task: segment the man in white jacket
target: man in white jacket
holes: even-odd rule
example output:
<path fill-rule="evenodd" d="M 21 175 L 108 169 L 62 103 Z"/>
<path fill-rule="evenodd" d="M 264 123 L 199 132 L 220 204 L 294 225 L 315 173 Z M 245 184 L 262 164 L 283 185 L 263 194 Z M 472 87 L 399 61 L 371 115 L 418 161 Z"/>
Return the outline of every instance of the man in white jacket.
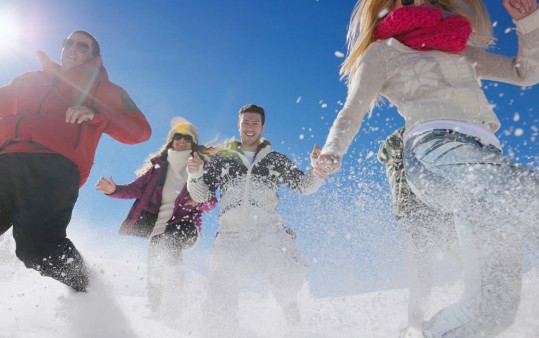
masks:
<path fill-rule="evenodd" d="M 292 237 L 287 231 L 277 210 L 279 199 L 278 193 L 279 187 L 283 185 L 302 194 L 313 194 L 322 184 L 326 173 L 311 170 L 305 173 L 298 169 L 291 160 L 284 155 L 272 150 L 269 142 L 261 137 L 265 127 L 265 112 L 262 107 L 251 104 L 240 108 L 238 126 L 241 142 L 234 140 L 228 141 L 223 148 L 204 165 L 201 159 L 196 155 L 188 160 L 188 190 L 194 201 L 201 202 L 206 201 L 219 188 L 221 209 L 219 217 L 220 226 L 210 255 L 208 298 L 204 308 L 207 318 L 210 322 L 209 332 L 218 335 L 234 335 L 238 327 L 238 297 L 242 282 L 247 273 L 256 272 L 268 278 L 277 302 L 281 306 L 290 325 L 297 324 L 301 319 L 295 296 L 303 285 L 308 268 L 301 252 L 296 247 Z M 316 145 L 311 156 L 313 160 L 318 157 L 320 150 Z"/>

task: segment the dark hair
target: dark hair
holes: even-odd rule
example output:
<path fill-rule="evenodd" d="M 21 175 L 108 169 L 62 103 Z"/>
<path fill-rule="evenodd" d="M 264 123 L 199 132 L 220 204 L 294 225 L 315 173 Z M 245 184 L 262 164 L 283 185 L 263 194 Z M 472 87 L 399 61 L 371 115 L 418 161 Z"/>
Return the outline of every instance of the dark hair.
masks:
<path fill-rule="evenodd" d="M 242 114 L 247 113 L 256 113 L 261 115 L 261 121 L 263 126 L 265 123 L 265 111 L 263 107 L 262 106 L 258 106 L 254 104 L 250 104 L 243 106 L 239 111 L 240 118 Z"/>
<path fill-rule="evenodd" d="M 97 40 L 94 36 L 87 32 L 82 30 L 78 30 L 71 33 L 72 34 L 77 33 L 82 34 L 86 36 L 92 40 L 92 45 L 93 43 L 92 50 L 92 56 L 95 57 L 99 55 L 100 55 L 100 48 L 99 44 Z"/>

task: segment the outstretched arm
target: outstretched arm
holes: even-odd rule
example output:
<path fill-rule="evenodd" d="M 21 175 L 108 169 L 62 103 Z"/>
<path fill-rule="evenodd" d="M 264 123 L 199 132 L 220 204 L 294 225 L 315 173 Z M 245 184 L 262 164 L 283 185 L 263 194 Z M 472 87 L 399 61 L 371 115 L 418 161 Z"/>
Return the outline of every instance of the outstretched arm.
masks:
<path fill-rule="evenodd" d="M 327 175 L 326 171 L 314 167 L 310 170 L 304 173 L 289 159 L 285 155 L 281 155 L 280 159 L 275 164 L 278 172 L 280 172 L 282 181 L 287 187 L 303 195 L 311 194 L 317 191 L 323 183 Z M 311 154 L 311 166 L 317 160 L 320 154 L 321 150 L 316 144 Z"/>
<path fill-rule="evenodd" d="M 112 177 L 110 175 L 109 179 L 103 178 L 105 177 L 100 177 L 95 186 L 95 191 L 100 191 L 107 195 L 109 195 L 115 192 L 117 186 Z"/>
<path fill-rule="evenodd" d="M 316 162 L 315 168 L 322 170 L 329 174 L 335 172 L 340 166 L 341 157 L 345 154 L 360 128 L 364 117 L 384 85 L 387 75 L 385 60 L 380 50 L 380 45 L 376 44 L 372 44 L 361 58 L 357 69 L 349 80 L 349 90 L 346 102 L 334 122 L 329 132 L 327 139 L 320 156 Z"/>
<path fill-rule="evenodd" d="M 107 179 L 103 177 L 100 178 L 95 185 L 95 190 L 100 191 L 104 193 L 108 196 L 113 198 L 122 199 L 129 199 L 140 198 L 144 191 L 152 173 L 153 167 L 142 175 L 138 177 L 129 184 L 116 184 L 111 176 Z"/>

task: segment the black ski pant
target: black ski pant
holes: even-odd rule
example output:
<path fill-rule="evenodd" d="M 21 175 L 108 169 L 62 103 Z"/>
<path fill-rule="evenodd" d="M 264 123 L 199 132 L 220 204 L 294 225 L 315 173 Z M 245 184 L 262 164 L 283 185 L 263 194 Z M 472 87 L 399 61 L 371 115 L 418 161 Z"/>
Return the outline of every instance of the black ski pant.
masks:
<path fill-rule="evenodd" d="M 66 236 L 66 229 L 70 221 L 73 209 L 78 196 L 80 175 L 76 166 L 69 160 L 60 154 L 24 153 L 5 153 L 0 155 L 0 236 L 12 226 L 16 247 L 16 255 L 27 267 L 39 271 L 41 275 L 51 277 L 71 287 L 76 291 L 85 291 L 88 284 L 88 272 L 84 264 L 82 257 L 73 244 Z"/>

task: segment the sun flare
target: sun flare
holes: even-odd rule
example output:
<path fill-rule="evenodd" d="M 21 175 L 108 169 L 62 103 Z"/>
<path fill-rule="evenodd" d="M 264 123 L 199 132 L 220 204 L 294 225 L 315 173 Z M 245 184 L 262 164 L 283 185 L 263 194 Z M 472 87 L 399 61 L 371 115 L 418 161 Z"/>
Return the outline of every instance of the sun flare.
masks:
<path fill-rule="evenodd" d="M 4 10 L 0 8 L 0 48 L 5 46 L 12 47 L 15 45 L 19 38 L 20 32 L 20 26 L 17 17 L 14 12 Z"/>

